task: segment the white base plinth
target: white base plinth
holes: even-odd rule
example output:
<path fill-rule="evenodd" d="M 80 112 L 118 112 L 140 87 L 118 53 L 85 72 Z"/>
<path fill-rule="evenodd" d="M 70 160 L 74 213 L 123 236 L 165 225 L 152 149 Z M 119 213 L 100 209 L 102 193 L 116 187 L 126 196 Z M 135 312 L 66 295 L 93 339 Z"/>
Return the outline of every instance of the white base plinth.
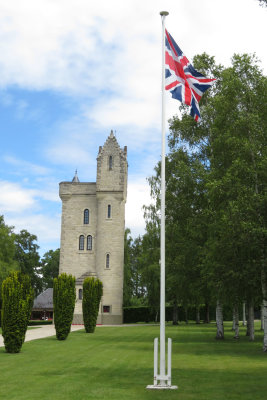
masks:
<path fill-rule="evenodd" d="M 178 389 L 178 386 L 172 385 L 170 386 L 166 385 L 162 386 L 164 385 L 149 385 L 145 387 L 148 389 L 169 389 L 171 390 Z"/>

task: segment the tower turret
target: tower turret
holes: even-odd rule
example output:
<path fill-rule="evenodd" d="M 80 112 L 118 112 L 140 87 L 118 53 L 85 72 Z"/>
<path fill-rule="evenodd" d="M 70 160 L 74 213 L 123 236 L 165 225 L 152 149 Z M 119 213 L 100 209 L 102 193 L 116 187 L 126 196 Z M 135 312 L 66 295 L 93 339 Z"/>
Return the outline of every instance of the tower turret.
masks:
<path fill-rule="evenodd" d="M 101 191 L 124 192 L 124 199 L 126 202 L 127 175 L 127 149 L 126 145 L 123 150 L 120 148 L 116 138 L 112 130 L 111 132 L 104 145 L 105 146 L 100 146 L 98 155 L 97 160 L 97 191 Z"/>

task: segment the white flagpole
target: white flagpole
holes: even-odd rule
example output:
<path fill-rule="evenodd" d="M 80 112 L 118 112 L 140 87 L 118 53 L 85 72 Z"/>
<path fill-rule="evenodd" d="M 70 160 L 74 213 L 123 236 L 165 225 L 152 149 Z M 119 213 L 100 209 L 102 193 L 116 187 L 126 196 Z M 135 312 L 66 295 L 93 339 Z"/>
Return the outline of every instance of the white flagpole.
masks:
<path fill-rule="evenodd" d="M 165 290 L 165 151 L 165 140 L 166 133 L 165 110 L 165 18 L 169 13 L 165 11 L 160 12 L 162 20 L 162 142 L 161 165 L 161 218 L 160 241 L 160 264 L 161 268 L 160 291 L 160 376 L 165 376 L 166 365 L 165 358 Z M 166 382 L 161 380 L 160 382 L 162 385 Z"/>
<path fill-rule="evenodd" d="M 158 339 L 155 337 L 154 344 L 154 384 L 146 386 L 149 389 L 177 389 L 177 386 L 171 385 L 171 339 L 168 339 L 168 370 L 166 375 L 166 363 L 165 354 L 166 350 L 165 341 L 165 140 L 166 133 L 165 112 L 165 18 L 169 13 L 163 10 L 160 14 L 162 18 L 162 142 L 161 165 L 161 218 L 160 241 L 160 286 L 160 363 L 159 367 L 160 371 L 158 375 Z"/>

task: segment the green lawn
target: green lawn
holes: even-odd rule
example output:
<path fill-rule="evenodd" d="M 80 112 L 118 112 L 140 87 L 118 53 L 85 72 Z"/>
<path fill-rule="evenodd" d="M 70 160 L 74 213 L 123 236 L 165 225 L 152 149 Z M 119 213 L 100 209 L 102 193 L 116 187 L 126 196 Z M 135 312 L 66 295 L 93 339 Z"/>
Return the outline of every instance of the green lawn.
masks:
<path fill-rule="evenodd" d="M 4 348 L 0 348 L 0 398 L 10 400 L 57 399 L 72 400 L 98 399 L 119 400 L 166 399 L 193 400 L 262 400 L 266 398 L 267 388 L 267 354 L 262 354 L 262 333 L 256 330 L 256 341 L 250 344 L 242 329 L 240 341 L 234 341 L 230 328 L 230 324 L 226 325 L 226 340 L 220 343 L 215 340 L 215 325 L 199 325 L 191 324 L 187 326 L 183 324 L 177 327 L 167 326 L 166 337 L 173 337 L 173 354 L 172 383 L 178 385 L 179 389 L 175 391 L 148 391 L 145 386 L 153 383 L 153 338 L 159 336 L 159 326 L 109 327 L 99 327 L 94 334 L 86 334 L 83 330 L 70 334 L 67 340 L 61 342 L 52 337 L 25 343 L 20 354 L 6 354 Z"/>

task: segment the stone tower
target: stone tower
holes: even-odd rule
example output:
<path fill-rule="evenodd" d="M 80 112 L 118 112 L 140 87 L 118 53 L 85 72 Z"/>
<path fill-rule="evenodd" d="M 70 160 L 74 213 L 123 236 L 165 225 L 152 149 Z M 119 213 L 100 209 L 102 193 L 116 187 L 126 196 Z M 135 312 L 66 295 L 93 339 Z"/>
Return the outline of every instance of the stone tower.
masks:
<path fill-rule="evenodd" d="M 86 182 L 80 182 L 76 172 L 72 182 L 61 182 L 59 186 L 59 194 L 62 201 L 62 213 L 60 259 L 60 273 L 65 272 L 76 276 L 76 302 L 73 323 L 82 323 L 82 290 L 83 280 L 89 276 L 98 277 L 103 283 L 103 294 L 97 323 L 106 324 L 117 324 L 122 322 L 123 278 L 124 244 L 125 214 L 125 205 L 127 193 L 127 147 L 121 149 L 112 131 L 103 147 L 100 145 L 97 160 L 97 176 L 96 183 Z"/>

